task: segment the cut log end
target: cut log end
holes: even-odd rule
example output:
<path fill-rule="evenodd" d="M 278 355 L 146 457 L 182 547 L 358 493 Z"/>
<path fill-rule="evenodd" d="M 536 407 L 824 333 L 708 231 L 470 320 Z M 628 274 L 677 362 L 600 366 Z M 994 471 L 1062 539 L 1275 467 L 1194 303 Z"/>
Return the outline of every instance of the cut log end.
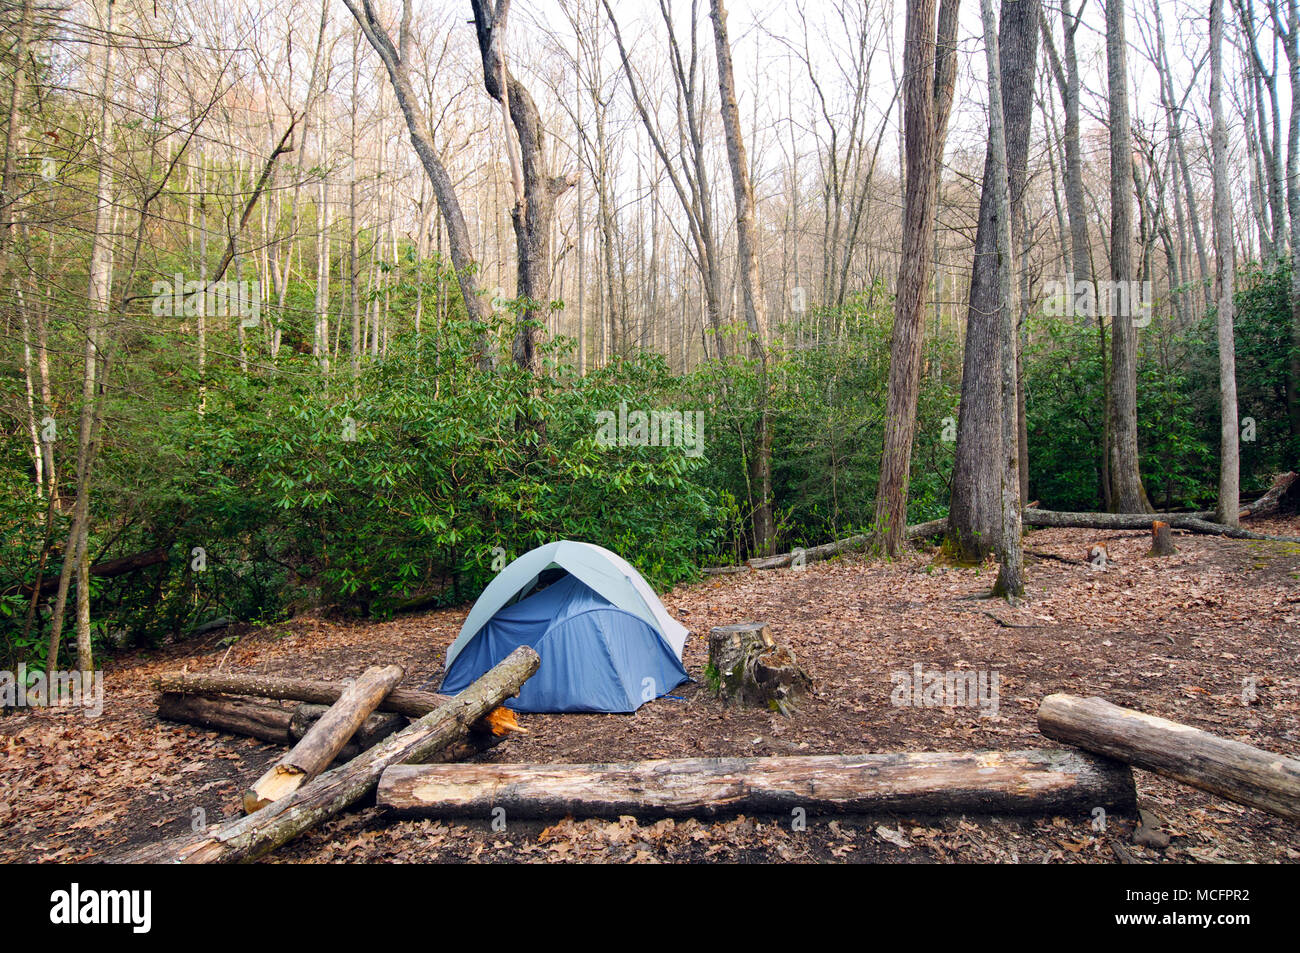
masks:
<path fill-rule="evenodd" d="M 243 796 L 242 802 L 245 813 L 252 813 L 296 791 L 307 779 L 307 773 L 292 765 L 276 764 L 259 779 Z"/>

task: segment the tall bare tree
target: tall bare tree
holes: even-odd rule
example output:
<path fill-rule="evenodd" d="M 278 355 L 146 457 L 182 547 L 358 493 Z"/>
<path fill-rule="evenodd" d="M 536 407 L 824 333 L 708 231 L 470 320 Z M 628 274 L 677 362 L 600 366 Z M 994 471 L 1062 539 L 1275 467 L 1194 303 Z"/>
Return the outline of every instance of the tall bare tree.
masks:
<path fill-rule="evenodd" d="M 1003 522 L 1001 485 L 1003 458 L 1002 404 L 1003 394 L 1001 353 L 1003 311 L 1011 305 L 1001 296 L 1003 253 L 998 241 L 1003 225 L 1013 233 L 1021 231 L 1031 129 L 1039 13 L 1038 0 L 1002 0 L 996 42 L 999 56 L 998 105 L 1005 138 L 998 140 L 991 131 L 986 154 L 970 286 L 959 416 L 947 534 L 949 544 L 963 560 L 979 561 L 998 546 Z M 1005 150 L 1009 220 L 999 219 L 998 210 L 1002 187 L 995 147 L 1000 144 Z"/>
<path fill-rule="evenodd" d="M 947 124 L 936 115 L 935 88 L 936 60 L 936 0 L 907 0 L 905 30 L 903 96 L 905 154 L 905 176 L 902 249 L 897 281 L 881 469 L 875 509 L 875 535 L 882 550 L 892 556 L 898 552 L 905 538 L 911 455 L 914 440 L 922 355 L 924 318 L 932 268 L 932 249 L 936 186 L 935 165 L 942 143 L 938 141 L 938 130 Z"/>
<path fill-rule="evenodd" d="M 434 191 L 446 230 L 450 257 L 469 319 L 486 323 L 490 307 L 481 295 L 477 277 L 478 267 L 473 246 L 453 181 L 431 141 L 429 124 L 412 85 L 409 68 L 413 40 L 411 31 L 412 7 L 411 0 L 404 0 L 396 45 L 381 22 L 372 0 L 344 0 L 371 45 L 384 63 L 405 121 L 412 144 Z M 490 364 L 490 355 L 484 343 L 480 358 L 483 364 Z"/>
<path fill-rule="evenodd" d="M 1222 105 L 1224 22 L 1223 0 L 1210 0 L 1210 106 L 1212 126 L 1213 207 L 1216 261 L 1217 335 L 1219 358 L 1220 418 L 1220 455 L 1219 486 L 1216 521 L 1227 526 L 1239 526 L 1240 475 L 1239 470 L 1238 417 L 1235 364 L 1234 319 L 1235 270 L 1231 198 L 1228 181 L 1228 136 Z"/>
<path fill-rule="evenodd" d="M 551 261 L 550 246 L 551 221 L 556 198 L 577 180 L 548 173 L 544 128 L 533 98 L 507 65 L 505 40 L 511 0 L 470 0 L 482 62 L 485 88 L 513 125 L 514 137 L 506 133 L 515 201 L 511 211 L 517 246 L 517 294 L 526 300 L 515 335 L 512 355 L 516 364 L 535 373 L 540 372 L 540 357 L 536 348 L 537 328 L 547 315 L 550 304 Z"/>
<path fill-rule="evenodd" d="M 1125 12 L 1124 0 L 1106 0 L 1106 33 L 1110 150 L 1111 249 L 1111 278 L 1126 290 L 1134 279 L 1132 264 L 1132 203 L 1133 173 L 1129 107 Z M 1137 302 L 1117 294 L 1115 303 L 1126 307 L 1112 308 L 1111 324 L 1110 431 L 1110 460 L 1113 507 L 1120 512 L 1147 512 L 1152 511 L 1140 478 L 1137 430 L 1137 330 L 1134 319 Z"/>
<path fill-rule="evenodd" d="M 758 258 L 759 238 L 756 206 L 740 121 L 730 43 L 726 25 L 727 15 L 722 0 L 710 0 L 717 61 L 721 108 L 732 180 L 736 213 L 738 267 L 746 324 L 750 339 L 750 350 L 759 365 L 759 406 L 756 413 L 753 460 L 753 479 L 758 497 L 753 518 L 754 547 L 760 554 L 769 552 L 775 536 L 773 513 L 771 461 L 772 445 L 771 422 L 769 417 L 766 337 L 767 320 L 762 278 Z"/>
<path fill-rule="evenodd" d="M 1013 272 L 1015 258 L 1012 241 L 1012 219 L 1006 121 L 1003 108 L 1001 56 L 998 25 L 994 15 L 992 0 L 981 0 L 981 17 L 985 41 L 989 96 L 989 124 L 991 171 L 988 187 L 992 192 L 992 215 L 994 220 L 999 338 L 998 365 L 1001 380 L 1000 397 L 1000 530 L 998 538 L 999 573 L 993 591 L 1013 601 L 1024 594 L 1021 537 L 1020 483 L 1017 443 L 1017 337 L 1012 296 L 1014 287 Z M 1039 11 L 1027 0 L 1012 3 L 1030 23 L 1020 32 L 1028 38 L 1031 52 L 1022 66 L 1032 70 L 1036 58 L 1031 53 L 1037 37 L 1036 19 Z M 1031 113 L 1027 102 L 1023 110 L 1027 119 Z"/>

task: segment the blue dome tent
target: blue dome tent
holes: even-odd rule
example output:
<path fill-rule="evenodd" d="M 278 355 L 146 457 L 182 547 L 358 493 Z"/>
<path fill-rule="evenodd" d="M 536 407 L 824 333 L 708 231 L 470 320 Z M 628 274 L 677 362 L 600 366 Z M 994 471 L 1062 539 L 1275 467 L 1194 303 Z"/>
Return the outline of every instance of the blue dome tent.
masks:
<path fill-rule="evenodd" d="M 520 645 L 532 646 L 542 658 L 539 668 L 508 706 L 522 712 L 633 712 L 646 701 L 667 694 L 689 678 L 680 660 L 687 630 L 672 618 L 639 572 L 615 554 L 595 545 L 567 540 L 548 544 L 517 558 L 492 581 L 475 604 L 448 654 L 442 692 L 456 695 Z"/>

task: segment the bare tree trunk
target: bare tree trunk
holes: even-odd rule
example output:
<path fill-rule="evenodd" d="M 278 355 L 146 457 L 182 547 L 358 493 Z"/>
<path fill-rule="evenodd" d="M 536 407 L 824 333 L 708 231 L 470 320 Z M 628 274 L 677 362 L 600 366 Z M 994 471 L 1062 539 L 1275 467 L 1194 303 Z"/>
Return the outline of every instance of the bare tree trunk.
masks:
<path fill-rule="evenodd" d="M 904 110 L 906 169 L 902 251 L 897 283 L 881 469 L 876 502 L 874 531 L 885 554 L 896 555 L 903 543 L 906 527 L 911 453 L 915 432 L 925 309 L 931 266 L 931 247 L 935 192 L 936 123 L 934 93 L 936 22 L 936 0 L 907 0 L 904 59 Z"/>
<path fill-rule="evenodd" d="M 77 626 L 78 666 L 83 673 L 93 670 L 90 634 L 88 579 L 89 496 L 94 459 L 94 439 L 98 429 L 99 396 L 96 385 L 103 347 L 113 268 L 111 232 L 113 173 L 110 165 L 113 146 L 113 115 L 110 105 L 114 56 L 113 0 L 105 0 L 96 12 L 101 40 L 99 129 L 96 138 L 97 179 L 95 220 L 90 254 L 86 336 L 77 458 L 77 495 L 54 607 L 47 658 L 47 672 L 56 671 L 67 596 L 73 571 L 78 575 Z"/>
<path fill-rule="evenodd" d="M 772 506 L 771 438 L 769 415 L 766 342 L 767 320 L 762 278 L 759 267 L 757 213 L 740 123 L 730 45 L 726 25 L 727 14 L 722 0 L 710 0 L 719 76 L 720 101 L 736 206 L 738 269 L 751 354 L 757 359 L 759 370 L 759 391 L 752 465 L 752 478 L 758 497 L 753 517 L 754 548 L 761 555 L 769 554 L 776 537 Z"/>
<path fill-rule="evenodd" d="M 410 47 L 411 0 L 404 0 L 401 23 L 396 48 L 382 24 L 371 0 L 343 0 L 361 27 L 362 31 L 385 65 L 414 148 L 435 193 L 446 228 L 450 255 L 468 318 L 486 325 L 489 312 L 488 303 L 480 296 L 477 275 L 478 267 L 469 233 L 453 182 L 432 144 L 428 132 L 431 127 L 419 104 L 410 80 L 408 67 Z M 485 336 L 481 341 L 479 361 L 484 368 L 491 365 L 491 357 Z"/>
<path fill-rule="evenodd" d="M 1291 319 L 1291 358 L 1288 371 L 1286 395 L 1291 437 L 1300 437 L 1300 110 L 1294 107 L 1300 100 L 1300 8 L 1295 0 L 1286 0 L 1285 27 L 1278 7 L 1282 0 L 1275 0 L 1269 6 L 1287 58 L 1292 103 L 1288 132 L 1286 169 L 1287 185 L 1287 206 L 1290 230 L 1291 260 L 1290 289 Z"/>
<path fill-rule="evenodd" d="M 1131 247 L 1132 164 L 1129 110 L 1128 106 L 1124 0 L 1108 0 L 1106 7 L 1110 142 L 1111 266 L 1112 279 L 1128 289 L 1132 280 Z M 1129 300 L 1125 313 L 1111 315 L 1112 369 L 1110 383 L 1110 459 L 1114 508 L 1120 512 L 1151 512 L 1139 474 L 1136 398 L 1136 328 L 1132 313 L 1135 302 Z"/>
<path fill-rule="evenodd" d="M 1222 99 L 1223 68 L 1222 53 L 1224 26 L 1223 0 L 1210 0 L 1210 105 L 1212 122 L 1213 197 L 1217 284 L 1217 331 L 1219 358 L 1220 411 L 1220 461 L 1219 488 L 1216 522 L 1231 526 L 1239 525 L 1240 490 L 1237 393 L 1235 372 L 1234 315 L 1235 271 L 1231 202 L 1228 180 L 1228 134 L 1223 114 Z"/>
<path fill-rule="evenodd" d="M 987 148 L 969 296 L 961 396 L 948 529 L 948 544 L 960 559 L 976 562 L 998 547 L 1003 519 L 1001 496 L 1003 458 L 1002 409 L 1002 310 L 999 231 L 1004 224 L 1010 229 L 1021 217 L 1015 211 L 1023 205 L 1031 127 L 1039 11 L 1037 0 L 1003 0 L 998 33 L 1001 101 L 1005 123 L 1005 143 L 1011 222 L 997 219 L 997 183 L 992 133 Z"/>
<path fill-rule="evenodd" d="M 1001 373 L 1000 426 L 1000 449 L 1001 515 L 998 548 L 1000 571 L 993 590 L 1013 602 L 1024 593 L 1017 435 L 1016 329 L 1012 297 L 1014 257 L 1011 230 L 1011 200 L 1008 163 L 1007 126 L 1003 111 L 1001 58 L 992 0 L 981 0 L 981 17 L 984 31 L 989 92 L 991 178 L 986 182 L 991 191 L 997 273 L 997 309 L 999 317 L 999 365 Z M 1027 15 L 1031 21 L 1023 31 L 1031 47 L 1035 45 L 1037 8 L 1026 0 L 1018 0 L 1022 15 Z M 1031 116 L 1028 100 L 1023 109 L 1026 120 Z M 1036 59 L 1030 55 L 1026 67 L 1031 70 Z"/>
<path fill-rule="evenodd" d="M 517 141 L 506 131 L 516 201 L 511 211 L 517 246 L 518 295 L 526 300 L 518 322 L 513 347 L 514 362 L 534 375 L 541 372 L 540 357 L 536 349 L 537 324 L 544 321 L 550 305 L 550 224 L 556 198 L 572 184 L 565 178 L 548 174 L 544 145 L 544 127 L 531 95 L 507 67 L 504 44 L 511 0 L 470 0 L 484 72 L 484 85 L 489 95 L 499 103 L 512 122 Z"/>
<path fill-rule="evenodd" d="M 324 373 L 328 371 L 330 362 L 329 329 L 329 307 L 331 260 L 330 239 L 330 222 L 331 216 L 328 181 L 324 168 L 327 161 L 326 118 L 322 116 L 318 132 L 319 158 L 322 168 L 318 189 L 317 208 L 317 267 L 315 301 L 315 329 L 313 337 L 313 355 Z"/>
<path fill-rule="evenodd" d="M 349 280 L 351 331 L 350 350 L 350 368 L 355 393 L 359 395 L 359 386 L 361 355 L 364 345 L 361 330 L 361 307 L 358 270 L 360 266 L 358 244 L 357 199 L 357 124 L 360 40 L 360 30 L 353 28 L 351 106 L 349 130 L 349 147 L 350 169 L 348 189 L 349 217 Z"/>

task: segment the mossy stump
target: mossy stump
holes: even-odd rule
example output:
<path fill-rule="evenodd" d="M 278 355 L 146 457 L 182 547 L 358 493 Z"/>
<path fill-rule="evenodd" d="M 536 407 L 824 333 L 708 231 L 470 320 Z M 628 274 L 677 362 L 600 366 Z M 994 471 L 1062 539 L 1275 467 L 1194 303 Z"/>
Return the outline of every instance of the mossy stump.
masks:
<path fill-rule="evenodd" d="M 709 639 L 709 669 L 716 692 L 728 704 L 766 708 L 788 715 L 799 698 L 812 689 L 812 680 L 798 664 L 793 652 L 786 647 L 777 645 L 765 623 L 742 623 L 711 628 Z"/>

